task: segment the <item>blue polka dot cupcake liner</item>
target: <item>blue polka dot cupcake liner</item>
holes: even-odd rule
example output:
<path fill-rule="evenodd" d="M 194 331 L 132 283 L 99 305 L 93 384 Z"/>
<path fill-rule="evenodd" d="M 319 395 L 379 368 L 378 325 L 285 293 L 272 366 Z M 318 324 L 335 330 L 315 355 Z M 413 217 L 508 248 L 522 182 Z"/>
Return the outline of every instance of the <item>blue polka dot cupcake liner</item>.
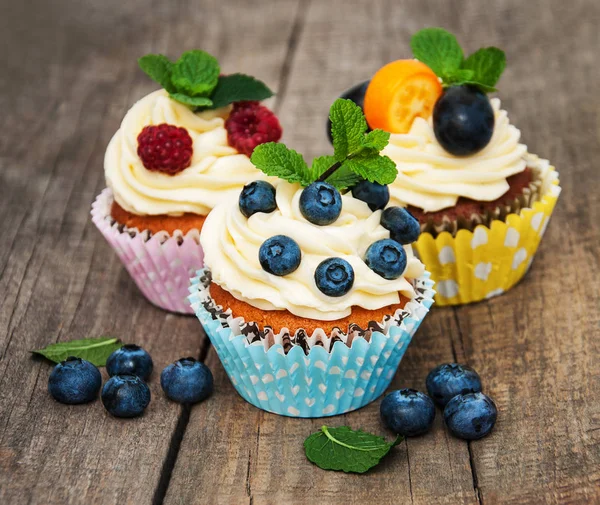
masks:
<path fill-rule="evenodd" d="M 318 329 L 310 336 L 302 334 L 302 330 L 291 336 L 283 328 L 279 334 L 274 334 L 268 327 L 259 335 L 255 326 L 214 304 L 209 292 L 210 272 L 205 269 L 198 271 L 191 283 L 189 302 L 216 350 L 222 364 L 236 391 L 249 403 L 268 412 L 290 417 L 315 418 L 339 415 L 361 408 L 380 397 L 388 387 L 414 335 L 433 303 L 433 283 L 428 272 L 414 282 L 417 296 L 379 324 L 364 331 L 332 332 L 331 336 Z"/>

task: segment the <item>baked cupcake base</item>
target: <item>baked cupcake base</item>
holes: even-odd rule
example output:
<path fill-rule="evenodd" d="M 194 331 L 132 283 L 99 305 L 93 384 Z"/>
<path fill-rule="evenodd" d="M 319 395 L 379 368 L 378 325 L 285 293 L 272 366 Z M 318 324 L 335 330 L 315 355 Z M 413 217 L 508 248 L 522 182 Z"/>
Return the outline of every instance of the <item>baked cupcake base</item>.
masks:
<path fill-rule="evenodd" d="M 361 408 L 379 397 L 389 385 L 414 334 L 433 303 L 432 281 L 427 273 L 414 281 L 418 295 L 374 326 L 370 324 L 364 329 L 350 325 L 348 332 L 335 329 L 329 333 L 320 328 L 310 334 L 299 328 L 291 334 L 285 327 L 275 333 L 272 328 L 248 322 L 216 304 L 210 293 L 210 272 L 201 269 L 192 280 L 189 301 L 216 350 L 225 370 L 238 393 L 248 402 L 266 411 L 293 417 L 321 417 L 337 415 Z"/>
<path fill-rule="evenodd" d="M 479 301 L 502 294 L 522 279 L 529 269 L 553 211 L 561 190 L 557 172 L 548 162 L 533 155 L 527 155 L 528 166 L 533 167 L 539 175 L 539 198 L 517 211 L 509 213 L 501 219 L 492 219 L 488 225 L 477 225 L 474 230 L 460 229 L 454 234 L 447 231 L 434 235 L 430 233 L 422 233 L 413 248 L 430 273 L 432 278 L 436 283 L 436 304 L 440 306 L 465 304 Z"/>
<path fill-rule="evenodd" d="M 203 251 L 199 241 L 199 229 L 191 228 L 183 232 L 178 229 L 172 231 L 159 230 L 154 226 L 152 231 L 148 228 L 140 230 L 131 220 L 126 223 L 118 222 L 112 215 L 114 199 L 111 190 L 107 188 L 103 190 L 92 205 L 91 216 L 94 223 L 117 254 L 140 290 L 151 303 L 167 311 L 185 314 L 194 314 L 187 301 L 189 282 L 195 271 L 203 266 Z"/>

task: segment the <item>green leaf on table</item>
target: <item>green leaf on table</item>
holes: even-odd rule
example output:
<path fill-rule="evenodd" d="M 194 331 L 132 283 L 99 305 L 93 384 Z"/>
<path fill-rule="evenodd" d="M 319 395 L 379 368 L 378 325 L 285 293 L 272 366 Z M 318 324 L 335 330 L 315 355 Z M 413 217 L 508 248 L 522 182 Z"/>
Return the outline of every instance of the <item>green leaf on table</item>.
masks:
<path fill-rule="evenodd" d="M 251 156 L 251 161 L 256 167 L 269 176 L 275 176 L 285 180 L 291 183 L 299 183 L 304 186 L 309 185 L 313 180 L 311 171 L 302 156 L 302 155 L 280 143 L 271 142 L 259 145 L 254 150 Z"/>
<path fill-rule="evenodd" d="M 197 107 L 211 107 L 213 104 L 212 100 L 209 98 L 201 96 L 191 96 L 184 94 L 175 92 L 170 94 L 170 98 L 183 104 L 192 106 Z"/>
<path fill-rule="evenodd" d="M 219 77 L 217 84 L 211 96 L 213 103 L 212 107 L 215 108 L 223 107 L 231 103 L 241 101 L 261 101 L 273 96 L 273 92 L 269 89 L 265 83 L 248 75 L 238 73 Z"/>
<path fill-rule="evenodd" d="M 462 65 L 462 68 L 473 71 L 473 76 L 465 81 L 472 81 L 474 85 L 480 85 L 493 91 L 495 86 L 506 67 L 506 57 L 503 51 L 495 47 L 489 47 L 480 49 L 468 57 Z"/>
<path fill-rule="evenodd" d="M 118 349 L 123 345 L 119 339 L 106 336 L 107 337 L 91 338 L 51 344 L 43 349 L 30 351 L 33 353 L 40 355 L 55 363 L 59 363 L 71 356 L 87 360 L 96 366 L 105 366 L 107 360 L 111 353 Z"/>
<path fill-rule="evenodd" d="M 454 35 L 447 31 L 441 28 L 426 28 L 419 31 L 412 36 L 410 44 L 414 57 L 431 68 L 436 75 L 444 80 L 455 71 L 460 68 L 464 57 L 462 49 Z"/>
<path fill-rule="evenodd" d="M 171 72 L 171 80 L 178 92 L 191 96 L 209 96 L 216 86 L 219 78 L 220 68 L 219 64 L 216 58 L 204 51 L 198 50 L 191 50 L 183 53 L 179 59 L 174 63 Z"/>
<path fill-rule="evenodd" d="M 376 150 L 374 155 L 372 150 L 365 149 L 360 155 L 349 159 L 343 162 L 342 168 L 346 168 L 363 178 L 371 182 L 376 182 L 382 185 L 392 184 L 397 176 L 397 169 L 396 165 L 389 157 L 380 155 Z"/>
<path fill-rule="evenodd" d="M 331 122 L 331 130 L 333 141 L 335 161 L 342 161 L 362 147 L 368 127 L 367 123 L 361 108 L 349 99 L 337 99 L 332 105 L 330 109 L 329 115 Z"/>
<path fill-rule="evenodd" d="M 323 426 L 321 430 L 309 436 L 304 443 L 305 452 L 308 459 L 322 469 L 358 473 L 363 473 L 377 465 L 390 449 L 401 442 L 402 437 L 398 436 L 394 442 L 390 443 L 386 442 L 384 438 L 359 430 L 355 431 L 346 426 L 336 428 Z"/>
<path fill-rule="evenodd" d="M 138 59 L 138 63 L 141 69 L 152 79 L 161 85 L 166 90 L 170 93 L 176 92 L 176 88 L 171 81 L 171 73 L 173 64 L 166 56 L 159 54 L 148 54 Z"/>

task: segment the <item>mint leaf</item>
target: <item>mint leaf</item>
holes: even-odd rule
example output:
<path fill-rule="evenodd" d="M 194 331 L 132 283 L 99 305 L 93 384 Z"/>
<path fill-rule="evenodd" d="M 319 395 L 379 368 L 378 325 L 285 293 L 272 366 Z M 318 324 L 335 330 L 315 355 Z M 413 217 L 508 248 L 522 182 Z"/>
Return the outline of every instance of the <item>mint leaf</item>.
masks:
<path fill-rule="evenodd" d="M 315 158 L 312 163 L 311 173 L 311 177 L 316 180 L 324 173 L 336 163 L 335 157 L 330 155 L 326 155 Z"/>
<path fill-rule="evenodd" d="M 171 73 L 173 64 L 166 56 L 159 54 L 148 54 L 138 59 L 138 63 L 141 69 L 152 79 L 157 82 L 166 90 L 170 93 L 177 91 L 171 81 Z"/>
<path fill-rule="evenodd" d="M 171 75 L 171 80 L 178 92 L 191 96 L 209 96 L 217 84 L 220 72 L 220 68 L 217 60 L 212 55 L 200 50 L 192 50 L 183 53 L 172 68 Z"/>
<path fill-rule="evenodd" d="M 291 183 L 299 183 L 306 186 L 313 182 L 312 174 L 302 155 L 280 143 L 271 142 L 259 145 L 254 150 L 251 156 L 251 161 L 256 167 L 269 176 L 275 176 L 285 180 Z"/>
<path fill-rule="evenodd" d="M 364 135 L 368 128 L 364 115 L 360 107 L 350 100 L 346 99 L 338 99 L 331 105 L 329 116 L 332 124 L 331 131 L 333 139 L 334 153 L 336 161 L 342 161 L 347 158 L 350 154 L 360 149 L 364 140 Z"/>
<path fill-rule="evenodd" d="M 213 103 L 213 108 L 217 108 L 222 107 L 234 102 L 243 101 L 260 101 L 273 96 L 273 92 L 262 82 L 248 75 L 238 73 L 220 77 L 216 86 L 211 96 Z"/>
<path fill-rule="evenodd" d="M 343 165 L 338 169 L 330 176 L 325 179 L 325 182 L 329 183 L 335 187 L 339 190 L 343 190 L 354 186 L 360 182 L 362 178 L 345 165 Z"/>
<path fill-rule="evenodd" d="M 379 155 L 376 151 L 370 150 L 365 150 L 362 153 L 343 162 L 342 168 L 346 168 L 365 179 L 371 182 L 376 182 L 383 185 L 391 184 L 396 179 L 397 173 L 397 169 L 396 165 L 389 157 Z"/>
<path fill-rule="evenodd" d="M 190 106 L 201 107 L 210 107 L 214 104 L 210 98 L 199 96 L 189 96 L 185 94 L 179 93 L 171 93 L 170 98 L 179 102 Z"/>
<path fill-rule="evenodd" d="M 494 91 L 494 87 L 498 81 L 506 66 L 506 57 L 503 51 L 495 47 L 488 47 L 480 49 L 468 57 L 462 65 L 462 68 L 473 71 L 473 76 L 465 80 L 472 81 L 475 85 L 480 84 Z"/>
<path fill-rule="evenodd" d="M 98 338 L 93 338 L 61 342 L 49 345 L 43 349 L 31 351 L 33 353 L 43 356 L 53 362 L 58 363 L 72 356 L 87 360 L 96 366 L 105 366 L 107 360 L 111 353 L 123 346 L 119 339 L 111 337 L 100 337 Z"/>
<path fill-rule="evenodd" d="M 462 49 L 458 43 L 455 36 L 441 28 L 427 28 L 419 31 L 412 36 L 410 44 L 415 58 L 427 65 L 445 82 L 447 77 L 460 68 L 464 57 Z"/>
<path fill-rule="evenodd" d="M 367 134 L 362 145 L 363 148 L 371 148 L 380 151 L 386 147 L 389 143 L 390 133 L 379 129 L 375 129 Z"/>
<path fill-rule="evenodd" d="M 337 428 L 322 426 L 321 430 L 309 436 L 304 443 L 305 452 L 308 459 L 322 469 L 358 473 L 363 473 L 377 465 L 390 449 L 401 442 L 402 437 L 398 436 L 394 442 L 390 443 L 386 442 L 384 438 L 359 430 L 355 431 L 346 426 Z"/>

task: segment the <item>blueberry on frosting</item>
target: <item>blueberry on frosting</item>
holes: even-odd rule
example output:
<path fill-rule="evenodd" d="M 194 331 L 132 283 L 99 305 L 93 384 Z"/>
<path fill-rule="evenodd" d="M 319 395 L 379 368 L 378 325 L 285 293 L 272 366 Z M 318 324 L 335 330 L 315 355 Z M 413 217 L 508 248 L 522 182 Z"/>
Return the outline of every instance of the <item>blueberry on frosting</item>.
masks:
<path fill-rule="evenodd" d="M 381 221 L 381 225 L 385 228 L 390 231 L 390 237 L 397 242 L 403 245 L 409 244 L 416 241 L 420 234 L 420 227 L 419 223 L 405 208 L 399 207 L 389 207 L 382 212 Z"/>
<path fill-rule="evenodd" d="M 297 243 L 292 239 L 284 235 L 276 235 L 264 241 L 259 250 L 259 261 L 262 267 L 267 272 L 279 276 L 284 276 L 293 272 L 299 267 L 301 259 L 301 250 Z"/>
<path fill-rule="evenodd" d="M 352 267 L 347 261 L 340 258 L 328 258 L 320 263 L 317 267 L 314 276 L 316 285 L 321 292 L 328 296 L 337 297 L 342 296 L 349 292 L 354 283 L 354 271 Z"/>
<path fill-rule="evenodd" d="M 300 197 L 299 207 L 301 212 L 305 219 L 314 224 L 321 226 L 329 225 L 336 221 L 341 212 L 342 206 L 342 202 L 340 192 L 333 186 L 325 182 L 313 182 L 305 188 Z"/>
<path fill-rule="evenodd" d="M 406 268 L 407 262 L 407 256 L 403 247 L 396 241 L 389 239 L 383 239 L 372 243 L 366 251 L 365 262 L 369 268 L 382 277 L 388 280 L 392 280 L 400 277 Z"/>
<path fill-rule="evenodd" d="M 368 204 L 369 208 L 373 211 L 384 209 L 388 203 L 390 198 L 389 190 L 387 185 L 383 185 L 365 180 L 363 180 L 352 188 L 352 196 Z"/>
<path fill-rule="evenodd" d="M 244 186 L 240 194 L 239 201 L 239 207 L 242 214 L 248 218 L 254 214 L 259 212 L 266 213 L 272 213 L 277 207 L 275 196 L 276 192 L 274 187 L 268 182 L 259 180 L 250 183 Z"/>

